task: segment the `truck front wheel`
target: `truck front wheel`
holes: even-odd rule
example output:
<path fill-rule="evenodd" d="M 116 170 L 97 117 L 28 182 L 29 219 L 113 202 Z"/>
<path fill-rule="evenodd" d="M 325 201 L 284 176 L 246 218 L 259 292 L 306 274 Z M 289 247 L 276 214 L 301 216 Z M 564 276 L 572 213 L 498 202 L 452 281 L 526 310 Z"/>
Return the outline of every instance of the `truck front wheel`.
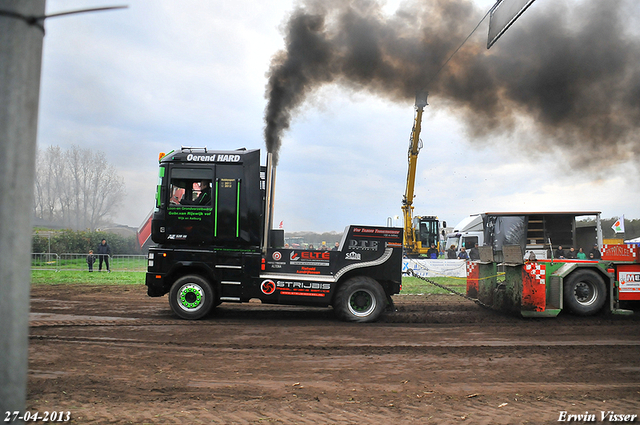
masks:
<path fill-rule="evenodd" d="M 178 316 L 183 319 L 196 320 L 206 316 L 214 305 L 215 294 L 213 288 L 207 280 L 197 275 L 188 275 L 178 279 L 173 285 L 170 291 L 169 297 L 169 301 L 172 311 Z"/>
<path fill-rule="evenodd" d="M 581 270 L 570 275 L 565 282 L 564 287 L 564 301 L 565 305 L 572 313 L 583 316 L 592 315 L 598 312 L 604 305 L 606 298 L 606 286 L 601 276 L 595 272 L 590 270 Z"/>
<path fill-rule="evenodd" d="M 334 306 L 337 315 L 341 320 L 357 322 L 372 322 L 377 320 L 384 311 L 386 303 L 386 297 L 383 289 L 378 282 L 371 278 L 362 276 L 358 276 L 350 279 L 340 286 L 336 294 Z"/>

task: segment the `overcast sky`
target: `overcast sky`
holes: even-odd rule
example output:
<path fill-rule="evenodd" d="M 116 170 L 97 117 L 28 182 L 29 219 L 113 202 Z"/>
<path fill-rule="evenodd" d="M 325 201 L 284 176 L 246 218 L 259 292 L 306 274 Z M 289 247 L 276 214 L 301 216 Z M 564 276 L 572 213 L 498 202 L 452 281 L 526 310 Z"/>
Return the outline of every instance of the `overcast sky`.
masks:
<path fill-rule="evenodd" d="M 250 1 L 194 0 L 188 1 L 130 0 L 126 10 L 77 15 L 47 20 L 43 59 L 38 141 L 39 147 L 80 145 L 102 151 L 125 180 L 127 196 L 114 222 L 137 227 L 153 208 L 159 153 L 185 146 L 206 146 L 211 149 L 261 148 L 264 154 L 264 122 L 266 77 L 273 56 L 284 47 L 284 25 L 297 4 L 294 0 Z M 571 151 L 539 148 L 534 139 L 546 136 L 528 131 L 525 119 L 516 131 L 508 134 L 473 135 L 460 116 L 459 111 L 436 92 L 431 92 L 423 118 L 421 136 L 424 146 L 419 156 L 414 208 L 417 215 L 435 215 L 453 225 L 470 214 L 488 211 L 540 211 L 599 210 L 606 217 L 640 218 L 637 137 L 628 147 L 637 153 L 583 168 L 571 161 Z M 349 224 L 384 225 L 389 217 L 400 216 L 407 171 L 407 152 L 414 116 L 413 99 L 392 99 L 336 84 L 323 85 L 295 111 L 290 129 L 284 134 L 277 173 L 274 224 L 283 222 L 286 231 L 341 231 Z M 486 50 L 487 25 L 483 23 L 473 38 L 486 47 L 476 53 L 488 56 L 512 42 L 507 39 L 552 4 L 552 0 L 538 0 L 490 51 Z M 47 13 L 127 3 L 85 0 L 47 0 Z M 479 0 L 477 23 L 494 1 Z M 533 141 L 531 150 L 509 139 L 525 136 Z M 391 16 L 402 3 L 390 0 L 383 11 Z M 394 219 L 394 225 L 402 226 L 401 219 Z"/>

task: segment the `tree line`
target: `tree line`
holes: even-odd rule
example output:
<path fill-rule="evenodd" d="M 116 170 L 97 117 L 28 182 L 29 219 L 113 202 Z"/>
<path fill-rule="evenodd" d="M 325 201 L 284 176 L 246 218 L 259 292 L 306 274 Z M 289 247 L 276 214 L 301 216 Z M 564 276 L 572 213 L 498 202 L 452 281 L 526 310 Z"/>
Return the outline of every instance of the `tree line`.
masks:
<path fill-rule="evenodd" d="M 74 145 L 64 150 L 58 146 L 53 146 L 37 151 L 36 166 L 34 216 L 49 223 L 72 229 L 87 229 L 91 231 L 108 221 L 122 202 L 125 191 L 124 181 L 117 173 L 114 167 L 107 162 L 104 153 Z"/>
<path fill-rule="evenodd" d="M 111 248 L 112 255 L 129 255 L 142 254 L 135 236 L 123 236 L 116 234 L 97 231 L 75 231 L 68 229 L 59 231 L 41 230 L 36 230 L 32 238 L 32 253 L 54 253 L 58 254 L 69 253 L 88 253 L 89 250 L 95 250 L 102 239 L 106 239 Z"/>

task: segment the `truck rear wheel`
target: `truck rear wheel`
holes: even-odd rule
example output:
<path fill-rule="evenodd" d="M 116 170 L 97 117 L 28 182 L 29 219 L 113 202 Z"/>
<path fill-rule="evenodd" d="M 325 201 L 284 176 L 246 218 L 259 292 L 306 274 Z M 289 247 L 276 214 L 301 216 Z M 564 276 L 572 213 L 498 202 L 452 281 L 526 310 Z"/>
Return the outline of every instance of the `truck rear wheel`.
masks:
<path fill-rule="evenodd" d="M 385 309 L 386 303 L 386 297 L 383 289 L 379 283 L 370 277 L 359 276 L 350 279 L 340 286 L 336 294 L 334 306 L 337 315 L 341 320 L 357 322 L 372 322 L 378 319 Z"/>
<path fill-rule="evenodd" d="M 172 311 L 178 316 L 183 319 L 196 320 L 206 316 L 214 306 L 215 296 L 214 290 L 208 281 L 200 276 L 196 275 L 187 275 L 177 280 L 173 285 L 170 291 L 169 297 L 169 301 Z"/>
<path fill-rule="evenodd" d="M 592 270 L 583 270 L 572 273 L 566 280 L 564 286 L 564 301 L 565 305 L 572 313 L 583 316 L 592 315 L 598 312 L 604 305 L 606 298 L 606 286 L 601 276 Z"/>

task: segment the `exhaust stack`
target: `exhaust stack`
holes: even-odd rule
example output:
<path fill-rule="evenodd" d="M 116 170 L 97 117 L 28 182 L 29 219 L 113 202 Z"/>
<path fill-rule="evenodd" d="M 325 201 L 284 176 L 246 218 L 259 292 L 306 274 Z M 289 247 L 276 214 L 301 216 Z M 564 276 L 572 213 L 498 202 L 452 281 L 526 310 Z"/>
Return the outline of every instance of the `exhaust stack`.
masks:
<path fill-rule="evenodd" d="M 273 203 L 274 197 L 275 175 L 275 167 L 273 163 L 273 155 L 270 151 L 267 155 L 266 172 L 265 202 L 264 225 L 263 242 L 262 251 L 263 255 L 266 255 L 269 245 L 270 233 L 273 222 Z"/>

